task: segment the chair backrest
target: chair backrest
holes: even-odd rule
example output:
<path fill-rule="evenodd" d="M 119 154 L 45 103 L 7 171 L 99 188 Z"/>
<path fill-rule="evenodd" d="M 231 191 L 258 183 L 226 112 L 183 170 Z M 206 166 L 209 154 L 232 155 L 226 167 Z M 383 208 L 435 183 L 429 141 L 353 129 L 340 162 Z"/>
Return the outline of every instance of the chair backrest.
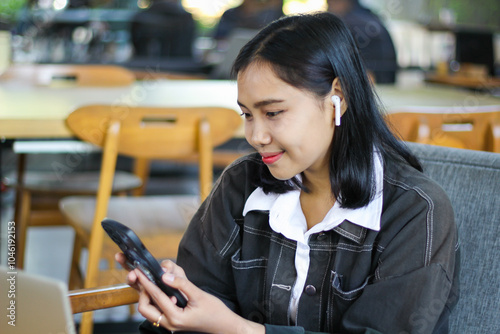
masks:
<path fill-rule="evenodd" d="M 89 105 L 78 108 L 67 117 L 66 123 L 76 136 L 83 140 L 104 148 L 106 135 L 112 122 L 117 121 L 120 125 L 120 132 L 118 146 L 119 153 L 136 157 L 152 159 L 179 159 L 199 152 L 198 139 L 199 123 L 205 119 L 210 125 L 210 138 L 214 146 L 221 144 L 231 138 L 238 127 L 241 123 L 241 119 L 235 110 L 221 107 L 132 107 L 123 105 Z"/>
<path fill-rule="evenodd" d="M 500 110 L 496 112 L 468 113 L 462 113 L 452 112 L 448 113 L 436 112 L 430 112 L 426 113 L 422 112 L 394 112 L 386 115 L 386 118 L 397 134 L 399 134 L 403 140 L 413 142 L 459 148 L 496 152 L 500 153 Z"/>
<path fill-rule="evenodd" d="M 135 77 L 133 73 L 127 69 L 116 65 L 73 65 L 51 64 L 30 64 L 28 65 L 12 65 L 0 76 L 0 80 L 5 80 L 14 81 L 18 80 L 24 83 L 42 86 L 63 86 L 67 85 L 72 86 L 126 86 L 130 85 L 135 81 Z"/>
<path fill-rule="evenodd" d="M 107 147 L 113 144 L 116 148 L 116 153 L 143 159 L 179 159 L 197 156 L 200 164 L 200 182 L 204 183 L 203 193 L 207 183 L 211 185 L 212 167 L 212 153 L 213 147 L 223 143 L 231 138 L 241 123 L 241 119 L 235 111 L 231 109 L 218 107 L 167 108 L 149 107 L 138 107 L 103 105 L 90 105 L 76 109 L 67 118 L 66 123 L 76 136 L 85 141 L 104 148 L 103 152 L 105 156 Z M 112 132 L 115 136 L 114 142 L 109 142 Z M 206 190 L 202 197 L 206 197 Z"/>
<path fill-rule="evenodd" d="M 458 227 L 461 257 L 460 284 L 460 298 L 456 307 L 452 313 L 450 321 L 450 333 L 500 333 L 500 189 L 500 154 L 494 153 L 418 144 L 408 143 L 409 148 L 420 158 L 424 168 L 424 173 L 441 185 L 449 196 L 455 212 L 455 216 Z"/>

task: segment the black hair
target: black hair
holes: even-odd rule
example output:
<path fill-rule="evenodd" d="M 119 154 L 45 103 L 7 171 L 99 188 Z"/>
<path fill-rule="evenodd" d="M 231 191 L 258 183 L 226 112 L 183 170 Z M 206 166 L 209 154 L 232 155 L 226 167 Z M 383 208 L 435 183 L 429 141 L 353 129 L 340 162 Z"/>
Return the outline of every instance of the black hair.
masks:
<path fill-rule="evenodd" d="M 254 62 L 268 63 L 280 79 L 296 88 L 311 92 L 319 98 L 326 98 L 331 92 L 333 80 L 338 77 L 348 108 L 342 118 L 341 126 L 336 128 L 332 140 L 332 147 L 330 165 L 330 177 L 332 192 L 341 206 L 347 208 L 357 208 L 367 205 L 375 195 L 374 168 L 374 150 L 380 153 L 384 162 L 389 158 L 404 161 L 421 171 L 421 166 L 416 157 L 400 142 L 396 139 L 385 123 L 378 98 L 369 79 L 355 42 L 347 26 L 332 13 L 322 12 L 320 13 L 295 15 L 284 17 L 269 24 L 242 48 L 233 65 L 232 73 L 234 77 Z M 274 178 L 264 164 L 257 184 L 266 192 L 283 193 L 299 186 L 304 189 L 296 179 L 289 181 L 281 181 Z"/>

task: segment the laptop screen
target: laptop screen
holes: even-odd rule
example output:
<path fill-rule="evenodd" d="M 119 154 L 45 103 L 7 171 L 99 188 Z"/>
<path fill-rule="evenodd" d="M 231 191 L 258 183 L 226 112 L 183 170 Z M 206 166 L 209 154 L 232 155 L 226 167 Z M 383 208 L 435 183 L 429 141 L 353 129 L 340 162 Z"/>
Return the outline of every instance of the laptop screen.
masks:
<path fill-rule="evenodd" d="M 10 333 L 14 334 L 37 333 L 43 334 L 47 333 L 64 333 L 71 334 L 75 333 L 75 328 L 71 308 L 67 294 L 68 292 L 66 285 L 62 282 L 49 278 L 31 274 L 21 271 L 12 272 L 8 271 L 6 267 L 0 267 L 0 290 L 2 294 L 0 298 L 1 309 L 3 313 L 0 324 L 0 333 Z"/>

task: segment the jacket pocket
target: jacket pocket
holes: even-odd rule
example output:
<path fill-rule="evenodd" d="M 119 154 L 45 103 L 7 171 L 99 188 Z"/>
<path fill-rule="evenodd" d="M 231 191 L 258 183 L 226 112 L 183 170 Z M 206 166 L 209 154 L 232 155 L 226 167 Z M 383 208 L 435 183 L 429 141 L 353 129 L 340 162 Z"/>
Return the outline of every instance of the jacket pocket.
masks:
<path fill-rule="evenodd" d="M 331 270 L 330 284 L 331 292 L 329 296 L 328 310 L 327 313 L 329 326 L 328 331 L 333 332 L 338 332 L 342 331 L 340 327 L 342 317 L 349 308 L 361 295 L 371 279 L 371 276 L 367 278 L 359 285 L 352 287 L 347 287 L 347 280 L 344 279 L 343 275 Z"/>
<path fill-rule="evenodd" d="M 268 262 L 267 258 L 247 259 L 241 259 L 241 251 L 239 250 L 232 256 L 231 261 L 233 272 L 236 290 L 239 305 L 241 308 L 241 315 L 250 320 L 261 323 L 264 322 L 268 313 L 268 307 L 265 296 L 266 287 L 265 280 Z"/>
<path fill-rule="evenodd" d="M 358 287 L 351 289 L 345 290 L 343 287 L 343 275 L 340 274 L 332 270 L 331 275 L 331 283 L 333 294 L 342 299 L 347 301 L 351 301 L 356 299 L 360 296 L 364 289 L 371 279 L 372 276 L 367 277 L 363 283 Z"/>
<path fill-rule="evenodd" d="M 232 266 L 234 270 L 250 270 L 254 269 L 258 270 L 261 269 L 265 269 L 267 266 L 267 259 L 265 258 L 252 259 L 244 260 L 241 259 L 241 250 L 239 250 L 232 256 L 231 260 Z"/>

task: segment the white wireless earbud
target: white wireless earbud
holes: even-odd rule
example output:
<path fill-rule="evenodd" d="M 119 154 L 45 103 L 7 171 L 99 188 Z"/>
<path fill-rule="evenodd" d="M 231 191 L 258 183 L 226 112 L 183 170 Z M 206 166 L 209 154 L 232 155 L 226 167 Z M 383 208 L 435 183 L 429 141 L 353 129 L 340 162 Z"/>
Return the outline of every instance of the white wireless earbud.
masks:
<path fill-rule="evenodd" d="M 341 101 L 339 96 L 335 95 L 333 95 L 331 99 L 335 106 L 335 124 L 336 126 L 340 126 L 341 114 L 341 109 L 340 105 Z"/>

